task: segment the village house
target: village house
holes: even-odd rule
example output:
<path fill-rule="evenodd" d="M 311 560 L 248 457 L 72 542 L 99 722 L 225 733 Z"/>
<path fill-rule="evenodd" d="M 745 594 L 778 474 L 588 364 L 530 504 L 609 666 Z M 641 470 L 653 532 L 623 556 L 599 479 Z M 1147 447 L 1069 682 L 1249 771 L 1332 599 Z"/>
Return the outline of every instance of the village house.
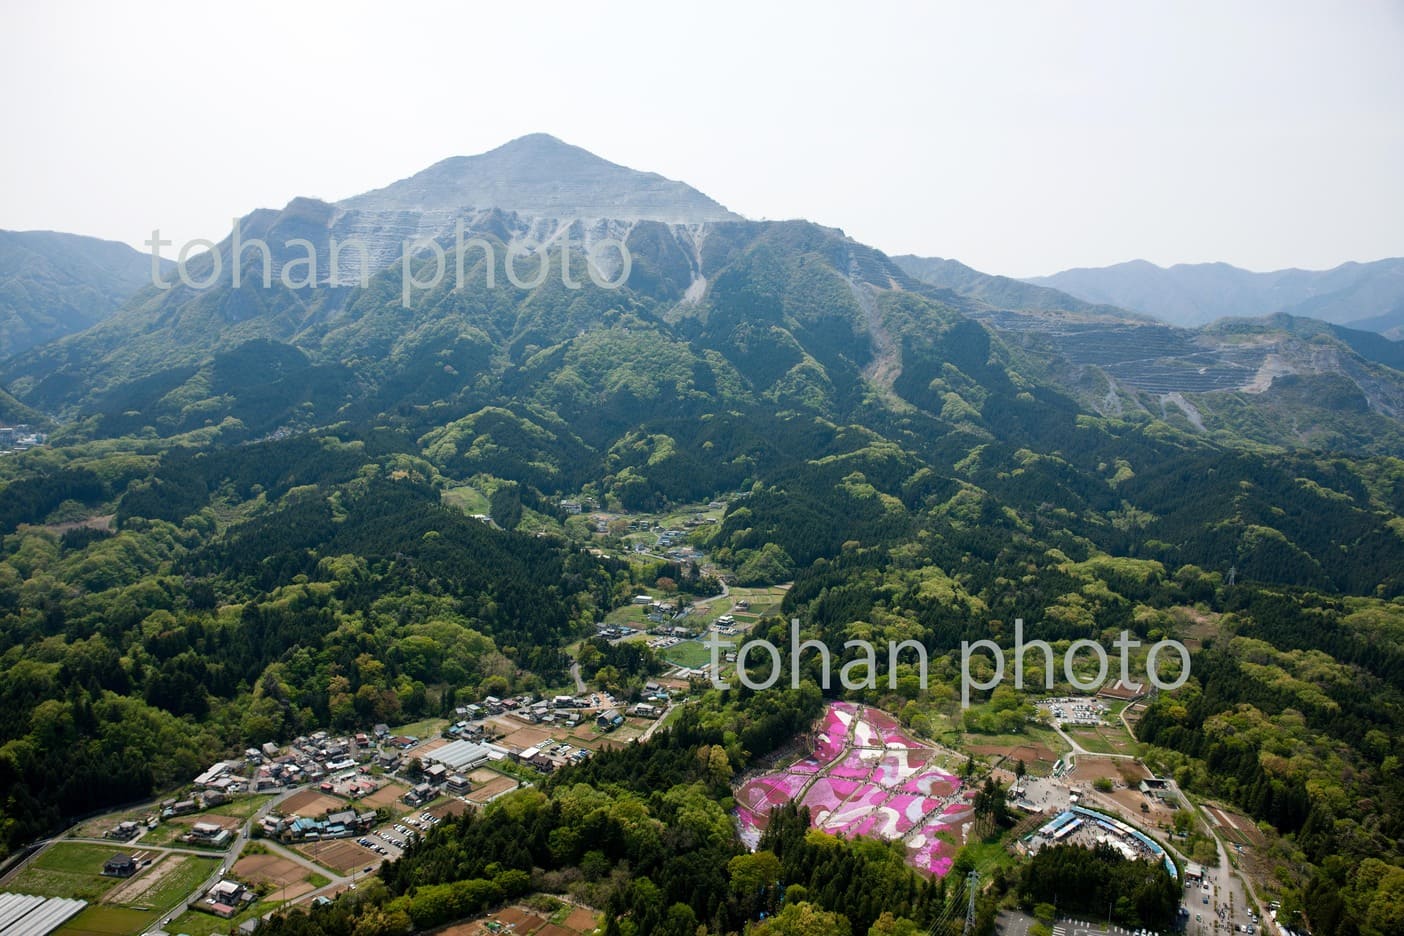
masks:
<path fill-rule="evenodd" d="M 191 831 L 181 838 L 188 843 L 222 847 L 228 844 L 233 837 L 233 833 L 217 824 L 202 822 L 196 822 L 191 827 Z"/>
<path fill-rule="evenodd" d="M 104 834 L 105 838 L 113 839 L 123 841 L 129 841 L 134 838 L 141 832 L 142 828 L 141 824 L 134 821 L 122 821 L 116 826 L 108 830 Z"/>
<path fill-rule="evenodd" d="M 119 877 L 129 877 L 136 873 L 138 866 L 134 857 L 124 854 L 116 854 L 106 861 L 101 873 L 106 876 Z"/>
<path fill-rule="evenodd" d="M 206 892 L 205 901 L 194 906 L 225 919 L 235 916 L 242 906 L 256 900 L 256 895 L 242 884 L 230 879 L 224 879 L 217 883 Z"/>
<path fill-rule="evenodd" d="M 436 795 L 434 787 L 427 783 L 419 783 L 402 795 L 402 800 L 409 806 L 418 807 L 434 799 Z"/>

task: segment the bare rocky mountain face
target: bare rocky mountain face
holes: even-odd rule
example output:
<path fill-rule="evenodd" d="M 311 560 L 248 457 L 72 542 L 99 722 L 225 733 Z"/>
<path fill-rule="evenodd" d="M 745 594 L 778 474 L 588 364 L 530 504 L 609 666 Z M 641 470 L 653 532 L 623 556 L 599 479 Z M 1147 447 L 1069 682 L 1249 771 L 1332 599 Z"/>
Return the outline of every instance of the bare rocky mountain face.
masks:
<path fill-rule="evenodd" d="M 1284 315 L 1253 319 L 1235 319 L 1193 330 L 1152 323 L 1117 322 L 1086 316 L 1055 316 L 1045 313 L 1004 311 L 974 315 L 1034 360 L 1054 362 L 1049 375 L 1082 398 L 1092 411 L 1119 417 L 1139 411 L 1183 422 L 1197 430 L 1214 429 L 1213 421 L 1206 425 L 1202 409 L 1214 410 L 1231 398 L 1251 407 L 1272 405 L 1289 388 L 1297 388 L 1296 406 L 1341 407 L 1354 414 L 1375 414 L 1393 422 L 1404 420 L 1404 346 L 1374 334 Z M 1304 421 L 1299 441 L 1309 440 L 1312 420 Z M 1299 389 L 1314 386 L 1324 392 L 1303 395 Z"/>

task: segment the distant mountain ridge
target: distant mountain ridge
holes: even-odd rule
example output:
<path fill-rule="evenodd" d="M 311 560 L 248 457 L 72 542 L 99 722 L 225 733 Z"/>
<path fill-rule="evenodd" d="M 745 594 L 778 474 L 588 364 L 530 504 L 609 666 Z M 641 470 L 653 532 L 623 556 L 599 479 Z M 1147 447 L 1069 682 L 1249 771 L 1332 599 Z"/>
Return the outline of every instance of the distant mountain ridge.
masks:
<path fill-rule="evenodd" d="M 1367 263 L 1350 262 L 1326 271 L 1291 269 L 1257 273 L 1223 263 L 1179 264 L 1166 269 L 1141 259 L 1105 267 L 1069 269 L 1049 276 L 1029 278 L 1023 282 L 1060 290 L 1088 302 L 1108 304 L 1148 314 L 1174 325 L 1195 326 L 1228 317 L 1259 317 L 1283 313 L 1397 336 L 1404 327 L 1404 258 L 1390 258 Z"/>
<path fill-rule="evenodd" d="M 1090 302 L 1054 288 L 1036 285 L 1009 277 L 983 273 L 953 259 L 920 257 L 913 255 L 901 255 L 892 257 L 893 262 L 915 279 L 984 302 L 997 309 L 1049 311 L 1061 311 L 1112 315 L 1116 317 L 1145 318 L 1142 314 L 1132 313 L 1113 305 Z"/>
<path fill-rule="evenodd" d="M 151 280 L 151 257 L 121 243 L 73 234 L 48 231 L 0 231 L 0 359 L 86 328 L 108 317 Z"/>

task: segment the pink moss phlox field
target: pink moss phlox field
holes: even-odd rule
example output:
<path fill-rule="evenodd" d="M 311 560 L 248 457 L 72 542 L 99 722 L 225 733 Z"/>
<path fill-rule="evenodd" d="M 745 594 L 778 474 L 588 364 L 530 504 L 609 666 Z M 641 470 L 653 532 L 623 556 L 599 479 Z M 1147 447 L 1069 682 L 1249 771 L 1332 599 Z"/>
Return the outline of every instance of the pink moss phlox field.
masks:
<path fill-rule="evenodd" d="M 956 832 L 949 826 L 938 821 L 924 826 L 908 841 L 908 857 L 910 862 L 920 870 L 939 876 L 948 872 L 953 862 L 957 847 L 945 838 Z"/>
<path fill-rule="evenodd" d="M 950 870 L 961 834 L 960 825 L 970 817 L 969 791 L 963 791 L 960 779 L 931 765 L 934 753 L 907 734 L 890 714 L 870 709 L 860 710 L 850 702 L 830 703 L 812 734 L 813 751 L 781 770 L 749 779 L 736 791 L 736 813 L 743 841 L 755 848 L 769 820 L 769 810 L 792 799 L 809 808 L 813 827 L 846 837 L 865 835 L 905 841 L 909 862 L 927 874 L 942 875 Z"/>

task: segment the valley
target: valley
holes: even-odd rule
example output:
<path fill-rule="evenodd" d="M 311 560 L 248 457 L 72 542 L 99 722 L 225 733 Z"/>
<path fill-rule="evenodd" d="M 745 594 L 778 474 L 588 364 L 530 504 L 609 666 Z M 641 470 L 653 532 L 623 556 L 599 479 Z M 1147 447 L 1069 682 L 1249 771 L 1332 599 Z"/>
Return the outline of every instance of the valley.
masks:
<path fill-rule="evenodd" d="M 616 165 L 537 133 L 337 202 L 302 197 L 240 219 L 271 253 L 224 242 L 187 264 L 197 283 L 136 287 L 98 320 L 0 359 L 0 416 L 28 428 L 0 462 L 0 826 L 5 892 L 88 901 L 55 932 L 187 932 L 367 936 L 428 931 L 639 934 L 768 933 L 802 918 L 838 933 L 988 932 L 1020 913 L 1029 929 L 1100 920 L 1122 929 L 1210 936 L 1236 926 L 1337 936 L 1385 936 L 1399 907 L 1404 780 L 1396 753 L 1404 726 L 1404 356 L 1387 337 L 1291 313 L 1186 326 L 943 261 L 891 257 L 823 224 L 748 220 L 685 184 Z M 1097 670 L 1085 647 L 1135 637 L 1129 672 L 1146 673 L 1150 646 L 1177 640 L 1188 657 L 1171 689 L 1077 691 Z M 554 237 L 627 255 L 603 285 L 574 249 L 560 278 L 507 277 L 493 262 Z M 301 255 L 356 235 L 369 244 L 370 276 L 285 278 Z M 429 237 L 449 257 L 460 230 L 475 242 L 459 276 L 437 276 L 435 247 L 401 263 L 403 241 Z M 873 646 L 901 646 L 906 656 L 877 655 L 862 685 L 829 678 Z M 1048 641 L 1053 667 L 1028 653 L 1022 689 L 1008 683 L 1021 637 Z M 758 690 L 740 677 L 787 676 Z"/>

